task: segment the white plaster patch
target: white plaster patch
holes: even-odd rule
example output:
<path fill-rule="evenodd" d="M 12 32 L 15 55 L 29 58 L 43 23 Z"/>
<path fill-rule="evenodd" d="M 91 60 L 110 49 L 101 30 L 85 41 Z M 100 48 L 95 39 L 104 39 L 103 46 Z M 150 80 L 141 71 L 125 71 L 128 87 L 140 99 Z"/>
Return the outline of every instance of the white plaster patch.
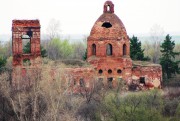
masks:
<path fill-rule="evenodd" d="M 138 77 L 134 75 L 133 74 L 132 79 L 135 80 L 139 79 L 139 77 Z"/>
<path fill-rule="evenodd" d="M 152 80 L 152 82 L 154 86 L 155 87 L 159 87 L 160 85 L 160 80 L 158 78 L 154 78 L 156 79 Z"/>
<path fill-rule="evenodd" d="M 131 73 L 125 73 L 125 75 L 131 75 Z"/>

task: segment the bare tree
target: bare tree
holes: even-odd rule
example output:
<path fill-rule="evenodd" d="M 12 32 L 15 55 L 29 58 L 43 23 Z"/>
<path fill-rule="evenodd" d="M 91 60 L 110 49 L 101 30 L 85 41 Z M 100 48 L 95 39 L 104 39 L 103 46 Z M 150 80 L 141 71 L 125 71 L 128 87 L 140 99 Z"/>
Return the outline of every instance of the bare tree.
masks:
<path fill-rule="evenodd" d="M 86 50 L 86 47 L 84 43 L 80 42 L 77 42 L 72 44 L 74 50 L 73 54 L 73 58 L 76 59 L 82 59 L 83 56 Z"/>
<path fill-rule="evenodd" d="M 153 51 L 151 51 L 150 55 L 152 60 L 154 63 L 158 63 L 159 61 L 160 55 L 161 57 L 160 46 L 162 39 L 163 41 L 164 32 L 163 28 L 159 25 L 155 24 L 155 26 L 154 24 L 150 30 L 150 34 L 152 43 L 152 47 Z"/>
<path fill-rule="evenodd" d="M 60 22 L 59 21 L 55 19 L 51 19 L 47 28 L 47 33 L 50 40 L 52 40 L 54 38 L 59 38 L 60 36 L 61 29 L 60 28 Z"/>
<path fill-rule="evenodd" d="M 87 35 L 83 35 L 83 41 L 86 46 L 87 46 L 87 40 L 88 36 Z"/>
<path fill-rule="evenodd" d="M 176 52 L 180 52 L 180 43 L 177 43 L 175 46 L 174 51 Z M 175 57 L 176 61 L 180 60 L 180 55 L 177 55 L 176 59 Z"/>

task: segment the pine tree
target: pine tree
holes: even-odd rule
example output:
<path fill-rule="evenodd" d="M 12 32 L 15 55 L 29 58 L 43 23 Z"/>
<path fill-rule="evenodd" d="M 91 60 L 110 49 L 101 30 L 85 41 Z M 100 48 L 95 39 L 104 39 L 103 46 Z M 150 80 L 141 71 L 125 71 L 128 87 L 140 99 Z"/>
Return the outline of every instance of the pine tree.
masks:
<path fill-rule="evenodd" d="M 168 79 L 172 77 L 172 74 L 180 73 L 180 69 L 178 64 L 179 64 L 180 61 L 175 61 L 175 60 L 176 55 L 179 55 L 180 53 L 178 52 L 173 52 L 173 50 L 175 46 L 175 42 L 171 40 L 172 38 L 173 37 L 169 36 L 169 34 L 168 34 L 165 39 L 161 46 L 162 50 L 161 48 L 162 57 L 160 59 L 160 63 L 162 66 L 163 76 L 164 78 L 168 78 Z"/>
<path fill-rule="evenodd" d="M 132 59 L 133 60 L 150 60 L 149 57 L 144 57 L 144 52 L 143 54 L 144 50 L 142 49 L 141 48 L 141 43 L 138 39 L 138 38 L 133 35 L 132 39 L 131 37 L 130 40 L 130 56 Z"/>
<path fill-rule="evenodd" d="M 27 42 L 23 49 L 23 53 L 27 54 L 30 53 L 30 48 L 31 50 L 30 46 L 30 42 Z"/>
<path fill-rule="evenodd" d="M 7 60 L 8 59 L 2 56 L 0 56 L 0 73 L 3 72 L 4 69 L 3 69 L 6 64 Z"/>
<path fill-rule="evenodd" d="M 5 60 L 7 59 L 2 56 L 0 56 L 0 68 L 4 66 L 5 66 L 7 60 Z"/>
<path fill-rule="evenodd" d="M 82 58 L 84 61 L 87 59 L 87 48 Z"/>

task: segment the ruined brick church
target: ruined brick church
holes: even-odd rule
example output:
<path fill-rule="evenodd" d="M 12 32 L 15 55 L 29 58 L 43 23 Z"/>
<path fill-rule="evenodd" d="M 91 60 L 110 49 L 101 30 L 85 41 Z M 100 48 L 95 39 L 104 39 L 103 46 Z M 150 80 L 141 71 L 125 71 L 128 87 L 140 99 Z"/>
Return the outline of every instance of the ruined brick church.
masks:
<path fill-rule="evenodd" d="M 114 4 L 110 1 L 105 1 L 103 8 L 103 13 L 97 20 L 92 28 L 89 36 L 87 40 L 87 62 L 92 66 L 90 67 L 66 68 L 68 74 L 72 76 L 74 83 L 73 81 L 74 88 L 80 87 L 83 82 L 87 88 L 88 87 L 91 86 L 91 80 L 95 77 L 99 81 L 100 81 L 106 86 L 111 88 L 116 87 L 119 81 L 124 81 L 128 85 L 135 83 L 142 84 L 143 86 L 150 85 L 151 87 L 155 87 L 160 88 L 162 80 L 162 67 L 158 64 L 154 64 L 147 62 L 133 61 L 130 57 L 130 41 L 126 31 L 125 27 L 122 22 L 119 18 L 114 12 Z M 23 68 L 23 61 L 28 60 L 31 62 L 31 67 L 35 68 L 37 63 L 33 63 L 36 58 L 40 58 L 40 25 L 39 20 L 13 20 L 12 27 L 12 34 L 13 66 L 14 68 L 19 67 Z M 30 53 L 23 53 L 22 42 L 24 39 L 28 39 L 30 42 Z M 16 81 L 13 82 L 16 83 Z"/>

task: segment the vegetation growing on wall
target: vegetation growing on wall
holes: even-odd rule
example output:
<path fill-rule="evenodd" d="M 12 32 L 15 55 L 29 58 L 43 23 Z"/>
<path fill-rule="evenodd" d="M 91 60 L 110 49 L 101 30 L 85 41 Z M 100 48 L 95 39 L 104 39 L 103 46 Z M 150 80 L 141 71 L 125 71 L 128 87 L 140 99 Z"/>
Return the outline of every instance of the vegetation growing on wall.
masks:
<path fill-rule="evenodd" d="M 94 85 L 92 90 L 87 92 L 83 92 L 75 95 L 74 96 L 69 88 L 71 82 L 67 81 L 62 78 L 62 73 L 66 72 L 62 69 L 67 67 L 65 65 L 59 64 L 54 65 L 53 61 L 51 61 L 44 59 L 44 63 L 42 67 L 35 70 L 36 76 L 29 78 L 29 74 L 27 74 L 24 81 L 28 82 L 30 78 L 35 84 L 29 88 L 25 89 L 19 88 L 17 91 L 10 87 L 10 81 L 8 77 L 11 76 L 6 72 L 2 73 L 0 77 L 0 107 L 0 111 L 2 115 L 0 115 L 0 120 L 13 120 L 22 121 L 26 120 L 30 121 L 35 120 L 33 121 L 41 120 L 45 121 L 54 120 L 82 121 L 86 120 L 91 121 L 97 120 L 98 121 L 110 121 L 108 120 L 117 121 L 121 120 L 126 121 L 172 121 L 178 121 L 180 117 L 180 91 L 178 88 L 172 89 L 166 88 L 163 92 L 159 90 L 146 91 L 142 92 L 127 92 L 123 89 L 123 85 L 119 84 L 118 88 L 112 89 L 102 88 L 102 85 L 95 79 L 90 81 L 94 81 Z M 59 69 L 51 82 L 51 84 L 49 80 L 53 77 L 50 77 L 48 73 L 53 69 Z M 26 72 L 28 73 L 28 67 Z"/>

